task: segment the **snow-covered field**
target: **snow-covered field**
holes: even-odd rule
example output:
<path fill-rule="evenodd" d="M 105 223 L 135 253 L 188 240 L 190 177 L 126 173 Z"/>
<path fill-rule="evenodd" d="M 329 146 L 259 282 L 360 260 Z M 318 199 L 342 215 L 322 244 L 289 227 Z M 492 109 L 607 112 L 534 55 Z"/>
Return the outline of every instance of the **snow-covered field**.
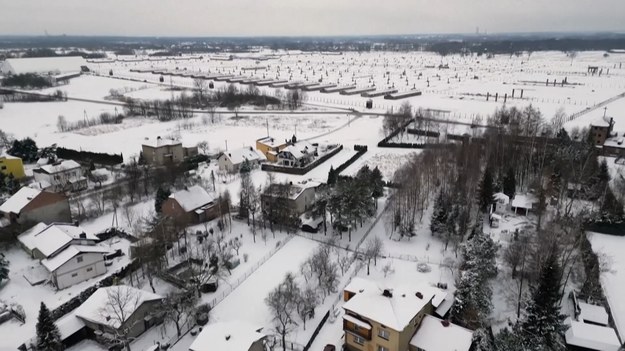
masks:
<path fill-rule="evenodd" d="M 138 154 L 145 138 L 173 137 L 190 146 L 206 140 L 211 153 L 247 146 L 254 146 L 256 140 L 269 134 L 279 140 L 293 137 L 321 144 L 343 144 L 345 149 L 304 176 L 275 174 L 278 181 L 326 180 L 330 167 L 336 168 L 355 154 L 354 145 L 366 145 L 369 151 L 344 171 L 343 175 L 354 175 L 362 166 L 379 167 L 385 179 L 390 180 L 397 169 L 419 150 L 378 148 L 377 143 L 384 137 L 382 112 L 398 110 L 407 101 L 415 109 L 431 109 L 433 116 L 466 123 L 485 117 L 504 105 L 504 95 L 508 94 L 505 106 L 525 107 L 530 104 L 540 109 L 547 122 L 560 108 L 569 116 L 625 92 L 625 70 L 619 67 L 625 56 L 613 55 L 604 57 L 602 52 L 582 52 L 573 61 L 562 52 L 537 52 L 530 56 L 463 57 L 455 55 L 443 57 L 427 52 L 373 52 L 336 55 L 309 53 L 286 55 L 260 63 L 251 58 L 219 61 L 206 58 L 183 61 L 92 63 L 94 74 L 72 79 L 69 84 L 41 91 L 48 94 L 60 88 L 71 98 L 90 100 L 40 103 L 5 103 L 0 112 L 0 129 L 19 138 L 32 137 L 40 147 L 56 144 L 60 146 L 97 152 L 122 153 L 126 161 Z M 145 117 L 127 118 L 119 125 L 103 125 L 62 133 L 57 128 L 58 115 L 70 122 L 96 117 L 101 113 L 123 113 L 123 107 L 108 98 L 113 92 L 137 99 L 167 99 L 182 93 L 178 90 L 170 91 L 171 86 L 193 89 L 193 78 L 171 77 L 160 83 L 158 74 L 129 72 L 133 69 L 149 67 L 237 75 L 258 78 L 327 83 L 403 91 L 419 88 L 423 95 L 400 100 L 386 100 L 382 97 L 373 97 L 373 110 L 365 109 L 366 97 L 307 91 L 307 105 L 300 111 L 284 115 L 272 110 L 259 115 L 257 107 L 242 107 L 236 119 L 227 111 L 211 123 L 208 113 L 196 113 L 190 120 L 161 122 Z M 259 237 L 254 244 L 247 224 L 235 221 L 226 238 L 242 237 L 241 257 L 245 253 L 250 257 L 227 276 L 217 292 L 203 296 L 203 302 L 210 302 L 220 296 L 225 297 L 211 313 L 211 322 L 243 319 L 263 326 L 270 333 L 271 321 L 264 299 L 289 271 L 297 272 L 300 264 L 326 239 L 322 233 L 293 238 L 285 244 L 286 234 L 268 235 L 266 242 Z M 372 269 L 370 277 L 390 285 L 408 279 L 447 283 L 453 290 L 455 253 L 429 232 L 430 213 L 426 213 L 414 239 L 397 241 L 390 234 L 384 219 L 377 222 L 369 236 L 384 239 L 384 257 Z M 0 340 L 0 349 L 14 347 L 33 335 L 39 302 L 44 300 L 50 308 L 55 308 L 95 281 L 89 281 L 58 292 L 47 286 L 30 286 L 22 276 L 23 270 L 36 263 L 18 248 L 12 248 L 5 253 L 11 264 L 11 279 L 0 290 L 0 300 L 22 303 L 27 315 L 25 326 L 12 321 L 0 325 L 0 335 L 12 335 Z M 624 284 L 618 259 L 625 243 L 622 238 L 593 235 L 593 248 L 609 256 L 612 268 L 603 273 L 603 281 L 622 335 L 624 321 L 617 320 L 625 314 L 625 306 L 619 300 L 619 287 Z M 495 324 L 502 325 L 514 314 L 514 302 L 506 297 L 512 286 L 504 286 L 493 293 L 497 314 L 492 316 Z M 312 349 L 320 349 L 327 343 L 339 344 L 342 333 L 339 323 L 325 325 Z M 151 330 L 136 342 L 137 350 L 171 338 L 171 328 Z M 625 97 L 607 104 L 607 114 L 616 117 L 616 131 L 625 131 Z M 217 192 L 229 191 L 236 206 L 240 186 L 238 176 L 218 177 Z M 500 229 L 491 233 L 495 240 L 505 243 L 508 239 L 501 229 L 511 230 L 528 222 L 522 217 L 508 217 Z M 94 233 L 113 225 L 113 213 L 80 224 Z M 568 129 L 585 127 L 604 112 L 602 107 L 565 124 Z M 338 242 L 343 247 L 359 242 L 372 222 L 368 220 L 364 226 L 354 230 L 351 243 L 345 234 Z M 154 210 L 151 197 L 132 206 L 137 218 Z M 255 187 L 265 186 L 269 173 L 254 169 L 251 176 Z M 211 172 L 218 173 L 213 162 L 197 171 L 203 183 L 209 184 Z M 287 339 L 305 344 L 314 327 L 310 327 L 304 332 L 299 329 Z M 187 350 L 194 337 L 187 335 L 175 346 L 175 350 Z M 266 95 L 287 94 L 284 88 L 259 87 Z M 587 74 L 588 65 L 598 66 L 604 70 L 601 76 Z M 430 264 L 430 273 L 419 273 L 416 269 L 417 262 Z M 99 350 L 97 345 L 85 343 L 71 349 Z M 381 268 L 388 264 L 395 271 L 385 277 Z M 332 295 L 320 309 L 318 319 L 328 308 Z M 121 228 L 133 226 L 118 214 Z M 559 83 L 566 78 L 568 85 L 545 85 L 555 80 Z M 165 292 L 172 288 L 163 282 L 157 289 Z M 225 88 L 229 83 L 215 82 L 215 89 Z M 366 269 L 361 269 L 357 275 L 366 277 Z M 256 70 L 242 70 L 253 66 L 263 66 Z M 374 115 L 350 113 L 349 109 Z M 278 240 L 284 245 L 275 251 Z M 190 230 L 204 230 L 204 225 Z M 235 84 L 242 90 L 247 85 Z"/>

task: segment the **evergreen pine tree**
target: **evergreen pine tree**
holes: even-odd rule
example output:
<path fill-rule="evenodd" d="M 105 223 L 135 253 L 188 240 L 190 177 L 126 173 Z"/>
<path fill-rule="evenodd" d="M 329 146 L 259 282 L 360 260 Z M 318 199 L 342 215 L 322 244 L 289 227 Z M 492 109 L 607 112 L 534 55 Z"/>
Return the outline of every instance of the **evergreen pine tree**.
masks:
<path fill-rule="evenodd" d="M 335 185 L 338 177 L 338 176 L 336 173 L 332 165 L 331 167 L 328 174 L 327 184 L 330 186 Z"/>
<path fill-rule="evenodd" d="M 492 173 L 489 166 L 487 167 L 484 173 L 483 178 L 480 185 L 479 199 L 479 203 L 481 211 L 486 212 L 493 201 L 494 189 L 493 178 Z"/>
<path fill-rule="evenodd" d="M 549 255 L 541 268 L 541 272 L 537 284 L 531 288 L 531 300 L 526 310 L 528 315 L 521 325 L 521 333 L 523 337 L 523 344 L 527 350 L 563 350 L 563 345 L 562 335 L 565 329 L 563 322 L 563 316 L 560 312 L 561 268 L 559 262 L 559 252 L 555 243 L 550 249 Z"/>
<path fill-rule="evenodd" d="M 513 198 L 516 192 L 516 181 L 514 171 L 512 167 L 510 167 L 507 172 L 503 179 L 503 193 L 506 195 L 511 199 Z"/>
<path fill-rule="evenodd" d="M 41 302 L 38 320 L 36 325 L 37 347 L 37 351 L 59 351 L 64 349 L 61 340 L 60 333 L 52 318 L 50 311 L 43 302 Z"/>
<path fill-rule="evenodd" d="M 377 166 L 371 171 L 371 183 L 373 191 L 373 192 L 372 196 L 377 199 L 378 198 L 382 197 L 384 194 L 384 183 L 383 176 L 381 172 Z"/>
<path fill-rule="evenodd" d="M 600 215 L 598 221 L 605 223 L 619 223 L 623 221 L 624 215 L 623 204 L 620 200 L 616 198 L 613 192 L 609 186 L 606 189 L 605 194 L 600 210 Z"/>
<path fill-rule="evenodd" d="M 6 259 L 3 253 L 0 253 L 0 284 L 4 280 L 8 279 L 9 275 L 9 268 L 8 270 L 9 263 Z"/>
<path fill-rule="evenodd" d="M 446 205 L 445 196 L 441 189 L 435 201 L 430 225 L 431 235 L 439 237 L 443 237 L 446 232 L 448 227 L 447 223 L 449 210 Z"/>
<path fill-rule="evenodd" d="M 168 188 L 164 188 L 160 185 L 156 192 L 155 201 L 155 209 L 156 213 L 161 213 L 162 207 L 163 202 L 167 200 L 171 194 L 171 192 Z"/>

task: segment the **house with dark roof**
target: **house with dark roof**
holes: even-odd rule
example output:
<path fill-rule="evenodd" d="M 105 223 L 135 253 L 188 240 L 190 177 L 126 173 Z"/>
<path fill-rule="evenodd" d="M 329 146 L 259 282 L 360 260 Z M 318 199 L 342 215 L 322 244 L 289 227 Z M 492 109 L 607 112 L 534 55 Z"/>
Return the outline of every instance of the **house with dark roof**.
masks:
<path fill-rule="evenodd" d="M 171 194 L 168 199 L 163 202 L 161 209 L 163 215 L 173 218 L 174 220 L 186 223 L 200 223 L 214 219 L 219 215 L 219 210 L 218 202 L 213 195 L 209 194 L 206 190 L 199 186 L 190 186 Z"/>
<path fill-rule="evenodd" d="M 23 187 L 0 206 L 0 214 L 7 222 L 20 224 L 32 222 L 32 223 L 43 222 L 49 223 L 56 222 L 71 222 L 71 215 L 69 201 L 64 194 L 45 191 L 28 187 Z"/>

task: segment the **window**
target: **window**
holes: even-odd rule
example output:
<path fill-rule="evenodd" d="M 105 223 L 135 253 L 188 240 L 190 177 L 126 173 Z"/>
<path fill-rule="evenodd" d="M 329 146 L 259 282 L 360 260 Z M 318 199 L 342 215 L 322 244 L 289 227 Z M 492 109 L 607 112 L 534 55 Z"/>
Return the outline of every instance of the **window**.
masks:
<path fill-rule="evenodd" d="M 378 329 L 378 336 L 386 340 L 389 340 L 390 335 L 389 331 L 382 329 Z"/>
<path fill-rule="evenodd" d="M 365 340 L 364 338 L 360 336 L 354 335 L 354 342 L 361 345 L 364 345 Z"/>
<path fill-rule="evenodd" d="M 78 256 L 77 259 L 77 263 L 79 263 L 83 262 L 83 257 L 82 256 Z"/>
<path fill-rule="evenodd" d="M 72 273 L 71 277 L 77 277 L 78 273 Z"/>
<path fill-rule="evenodd" d="M 93 269 L 94 268 L 90 267 L 86 269 L 87 272 L 91 272 Z"/>
<path fill-rule="evenodd" d="M 377 350 L 378 351 L 389 351 L 389 349 L 385 347 L 378 345 Z"/>

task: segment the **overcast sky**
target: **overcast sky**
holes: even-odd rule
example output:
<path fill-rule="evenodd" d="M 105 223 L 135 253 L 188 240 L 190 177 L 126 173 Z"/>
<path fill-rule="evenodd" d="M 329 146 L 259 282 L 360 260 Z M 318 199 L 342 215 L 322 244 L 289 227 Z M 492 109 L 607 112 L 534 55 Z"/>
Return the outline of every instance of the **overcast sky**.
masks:
<path fill-rule="evenodd" d="M 263 36 L 403 34 L 438 33 L 474 33 L 477 27 L 490 32 L 585 31 L 625 31 L 625 0 L 0 0 L 0 35 L 21 34 L 43 35 L 46 29 L 50 35 L 90 35 L 189 36 Z"/>

